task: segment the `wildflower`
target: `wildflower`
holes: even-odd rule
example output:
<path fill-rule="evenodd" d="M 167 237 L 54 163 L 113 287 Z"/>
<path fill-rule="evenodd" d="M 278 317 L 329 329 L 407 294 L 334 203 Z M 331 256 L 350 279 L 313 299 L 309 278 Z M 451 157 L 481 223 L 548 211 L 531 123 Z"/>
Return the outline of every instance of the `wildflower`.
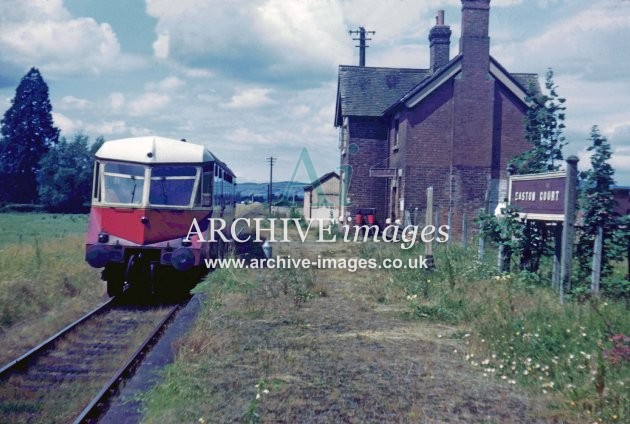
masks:
<path fill-rule="evenodd" d="M 506 380 L 508 378 L 504 375 L 502 375 L 501 378 L 502 380 Z"/>
<path fill-rule="evenodd" d="M 547 394 L 547 391 L 544 389 L 542 390 L 543 394 Z"/>
<path fill-rule="evenodd" d="M 454 348 L 453 353 L 457 353 L 458 352 L 456 348 L 455 350 Z"/>
<path fill-rule="evenodd" d="M 585 333 L 580 334 L 583 336 L 581 337 L 585 337 L 588 335 Z"/>
<path fill-rule="evenodd" d="M 268 394 L 269 392 L 269 390 L 268 389 L 264 389 L 263 392 L 264 394 Z"/>
<path fill-rule="evenodd" d="M 524 370 L 523 373 L 523 375 L 527 375 L 530 373 L 526 370 Z"/>
<path fill-rule="evenodd" d="M 442 334 L 438 334 L 437 336 L 438 338 L 442 338 Z"/>
<path fill-rule="evenodd" d="M 198 421 L 200 424 L 205 424 L 206 421 L 205 421 L 204 417 L 200 417 Z"/>
<path fill-rule="evenodd" d="M 516 384 L 516 381 L 514 380 L 509 380 L 509 384 L 513 384 L 512 385 Z"/>
<path fill-rule="evenodd" d="M 257 393 L 256 396 L 257 401 L 259 398 L 260 400 L 261 395 L 260 397 L 260 393 Z"/>
<path fill-rule="evenodd" d="M 566 329 L 566 333 L 570 333 L 572 331 L 570 329 Z"/>

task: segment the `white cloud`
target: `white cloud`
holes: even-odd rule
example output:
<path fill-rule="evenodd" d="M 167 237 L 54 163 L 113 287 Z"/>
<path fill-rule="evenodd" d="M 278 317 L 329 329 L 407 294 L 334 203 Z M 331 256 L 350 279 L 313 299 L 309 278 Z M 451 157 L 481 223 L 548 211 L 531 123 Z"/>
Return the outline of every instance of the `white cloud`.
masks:
<path fill-rule="evenodd" d="M 186 77 L 193 78 L 209 78 L 214 76 L 214 73 L 208 70 L 199 68 L 185 68 L 184 67 L 183 72 Z"/>
<path fill-rule="evenodd" d="M 146 87 L 149 91 L 153 90 L 162 91 L 174 91 L 180 89 L 186 85 L 186 81 L 182 80 L 175 76 L 169 76 L 156 83 L 152 82 L 148 83 Z"/>
<path fill-rule="evenodd" d="M 152 92 L 148 92 L 143 94 L 129 104 L 128 109 L 130 116 L 144 116 L 153 114 L 162 109 L 168 104 L 170 103 L 171 99 L 169 95 Z"/>
<path fill-rule="evenodd" d="M 107 136 L 117 134 L 126 134 L 129 130 L 125 121 L 123 120 L 114 120 L 112 121 L 104 121 L 93 124 L 87 126 L 86 130 L 89 134 L 102 135 Z"/>
<path fill-rule="evenodd" d="M 159 59 L 164 59 L 168 58 L 169 54 L 170 46 L 170 37 L 167 33 L 163 33 L 158 35 L 156 40 L 152 45 L 155 57 Z"/>
<path fill-rule="evenodd" d="M 140 65 L 140 59 L 122 54 L 116 34 L 108 23 L 99 23 L 90 17 L 73 18 L 60 0 L 49 1 L 31 0 L 0 2 L 0 49 L 3 53 L 0 59 L 0 65 L 11 68 L 27 68 L 35 64 L 47 74 L 57 75 L 73 75 L 89 72 L 97 75 L 107 70 L 127 68 Z"/>
<path fill-rule="evenodd" d="M 600 80 L 625 76 L 630 63 L 630 55 L 622 53 L 627 51 L 627 41 L 623 34 L 630 34 L 630 2 L 605 2 L 596 2 L 589 7 L 583 8 L 577 13 L 566 17 L 563 21 L 556 21 L 550 24 L 544 32 L 533 35 L 527 39 L 495 47 L 499 57 L 506 65 L 528 63 L 536 67 L 541 63 L 552 68 L 559 73 L 572 74 L 584 79 L 593 79 Z"/>
<path fill-rule="evenodd" d="M 257 133 L 249 129 L 245 128 L 238 128 L 226 136 L 231 141 L 240 145 L 246 145 L 250 147 L 254 145 L 273 145 L 275 141 L 271 138 L 262 134 Z"/>
<path fill-rule="evenodd" d="M 250 88 L 252 89 L 239 90 L 224 107 L 231 109 L 248 109 L 260 107 L 275 103 L 269 96 L 273 90 L 266 88 Z"/>
<path fill-rule="evenodd" d="M 118 92 L 114 92 L 110 94 L 108 98 L 110 107 L 112 112 L 119 112 L 125 103 L 125 97 L 123 93 Z"/>
<path fill-rule="evenodd" d="M 61 107 L 65 109 L 86 109 L 92 106 L 91 102 L 86 99 L 80 98 L 75 97 L 71 95 L 66 95 L 61 100 Z"/>
<path fill-rule="evenodd" d="M 340 7 L 337 2 L 303 1 L 289 2 L 278 0 L 236 0 L 228 2 L 220 1 L 190 0 L 174 3 L 169 0 L 147 0 L 147 11 L 149 15 L 157 18 L 155 52 L 158 57 L 156 45 L 166 44 L 164 35 L 168 33 L 169 59 L 183 64 L 214 71 L 218 70 L 232 76 L 247 76 L 250 80 L 298 78 L 304 80 L 307 72 L 311 76 L 323 72 L 328 76 L 332 73 L 339 57 L 351 55 L 352 47 L 343 36 L 346 32 Z"/>
<path fill-rule="evenodd" d="M 56 127 L 60 129 L 61 133 L 66 136 L 77 132 L 84 128 L 84 124 L 79 120 L 74 120 L 67 116 L 61 113 L 57 112 L 52 112 L 53 121 Z"/>

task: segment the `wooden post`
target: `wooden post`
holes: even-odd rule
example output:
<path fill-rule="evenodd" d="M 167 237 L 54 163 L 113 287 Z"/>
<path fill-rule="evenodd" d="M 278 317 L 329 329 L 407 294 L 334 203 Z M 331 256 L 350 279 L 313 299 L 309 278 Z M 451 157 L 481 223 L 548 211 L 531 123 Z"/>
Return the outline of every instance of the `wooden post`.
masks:
<path fill-rule="evenodd" d="M 560 265 L 561 261 L 562 231 L 563 227 L 561 222 L 557 222 L 555 226 L 554 241 L 554 251 L 552 271 L 552 288 L 555 290 L 559 290 L 560 286 Z"/>
<path fill-rule="evenodd" d="M 577 181 L 577 164 L 579 160 L 576 156 L 572 155 L 566 159 L 567 165 L 565 187 L 564 222 L 562 237 L 561 272 L 560 300 L 563 304 L 565 295 L 571 290 L 571 278 L 572 266 L 573 248 L 575 229 L 575 217 L 576 207 L 577 189 L 576 185 Z"/>
<path fill-rule="evenodd" d="M 467 231 L 468 233 L 466 215 L 464 212 L 462 219 L 462 246 L 465 251 L 467 247 Z"/>
<path fill-rule="evenodd" d="M 447 220 L 448 231 L 449 237 L 447 241 L 447 246 L 451 247 L 450 246 L 452 241 L 453 232 L 452 225 L 452 213 L 450 209 L 449 209 L 448 213 Z"/>
<path fill-rule="evenodd" d="M 485 239 L 481 233 L 481 230 L 479 234 L 478 245 L 478 260 L 481 261 L 484 259 L 485 251 Z M 483 213 L 488 213 L 489 203 L 489 187 L 488 187 L 485 192 L 484 199 L 484 206 L 482 210 Z"/>
<path fill-rule="evenodd" d="M 427 187 L 427 199 L 426 218 L 426 222 L 428 226 L 433 222 L 433 187 Z M 433 270 L 435 267 L 433 256 L 432 242 L 428 242 L 430 243 L 425 243 L 425 255 L 427 259 L 427 265 L 429 270 Z M 437 225 L 436 227 L 436 233 L 437 231 Z"/>
<path fill-rule="evenodd" d="M 597 232 L 594 244 L 594 248 L 592 266 L 592 274 L 591 295 L 594 297 L 599 297 L 601 270 L 602 251 L 603 243 L 603 227 L 598 225 Z"/>
<path fill-rule="evenodd" d="M 500 274 L 504 272 L 504 252 L 505 248 L 504 244 L 500 243 L 498 247 L 497 265 L 498 273 Z"/>

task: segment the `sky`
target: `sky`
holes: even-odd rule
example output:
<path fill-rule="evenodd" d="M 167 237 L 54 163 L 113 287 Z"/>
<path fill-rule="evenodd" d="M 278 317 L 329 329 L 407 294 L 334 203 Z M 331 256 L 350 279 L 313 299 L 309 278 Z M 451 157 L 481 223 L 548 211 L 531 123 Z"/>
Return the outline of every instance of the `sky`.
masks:
<path fill-rule="evenodd" d="M 55 123 L 68 138 L 80 131 L 94 139 L 101 134 L 106 140 L 145 135 L 158 135 L 203 144 L 233 169 L 241 181 L 266 182 L 269 172 L 265 158 L 275 156 L 274 180 L 289 180 L 302 148 L 306 148 L 319 176 L 339 166 L 338 131 L 333 125 L 339 64 L 358 65 L 358 51 L 348 31 L 362 26 L 375 32 L 367 52 L 367 66 L 427 68 L 429 59 L 428 35 L 438 9 L 445 9 L 446 23 L 452 27 L 451 58 L 458 53 L 461 1 L 457 0 L 4 0 L 0 1 L 0 113 L 8 109 L 20 79 L 31 67 L 38 67 L 49 86 Z M 538 72 L 543 84 L 545 71 L 552 67 L 559 94 L 567 99 L 566 155 L 578 154 L 581 169 L 589 168 L 588 142 L 591 126 L 598 125 L 611 144 L 617 185 L 630 185 L 630 47 L 630 0 L 492 0 L 490 21 L 491 55 L 511 72 Z M 296 177 L 308 181 L 303 168 Z"/>

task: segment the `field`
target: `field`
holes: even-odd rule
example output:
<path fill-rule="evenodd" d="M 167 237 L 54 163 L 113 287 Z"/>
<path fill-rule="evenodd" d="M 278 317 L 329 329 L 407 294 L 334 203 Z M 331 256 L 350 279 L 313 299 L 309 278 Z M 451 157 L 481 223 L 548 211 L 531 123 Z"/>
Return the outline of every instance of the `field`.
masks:
<path fill-rule="evenodd" d="M 62 215 L 27 213 L 8 213 L 0 215 L 0 338 L 3 348 L 0 352 L 0 364 L 11 359 L 41 341 L 104 300 L 104 286 L 99 277 L 99 272 L 89 267 L 84 260 L 84 242 L 87 215 Z"/>
<path fill-rule="evenodd" d="M 495 276 L 492 256 L 480 264 L 471 253 L 454 246 L 436 253 L 437 270 L 433 273 L 417 270 L 362 270 L 352 273 L 345 270 L 217 270 L 197 289 L 207 295 L 207 306 L 197 325 L 180 346 L 178 361 L 166 369 L 164 382 L 146 396 L 146 422 L 278 422 L 623 422 L 628 420 L 630 374 L 627 363 L 614 357 L 622 352 L 610 337 L 630 333 L 630 319 L 625 305 L 610 301 L 597 304 L 558 304 L 556 295 L 522 275 Z M 276 244 L 277 254 L 296 257 L 404 258 L 420 254 L 420 249 L 403 254 L 399 248 L 370 244 L 321 244 L 313 243 Z"/>

